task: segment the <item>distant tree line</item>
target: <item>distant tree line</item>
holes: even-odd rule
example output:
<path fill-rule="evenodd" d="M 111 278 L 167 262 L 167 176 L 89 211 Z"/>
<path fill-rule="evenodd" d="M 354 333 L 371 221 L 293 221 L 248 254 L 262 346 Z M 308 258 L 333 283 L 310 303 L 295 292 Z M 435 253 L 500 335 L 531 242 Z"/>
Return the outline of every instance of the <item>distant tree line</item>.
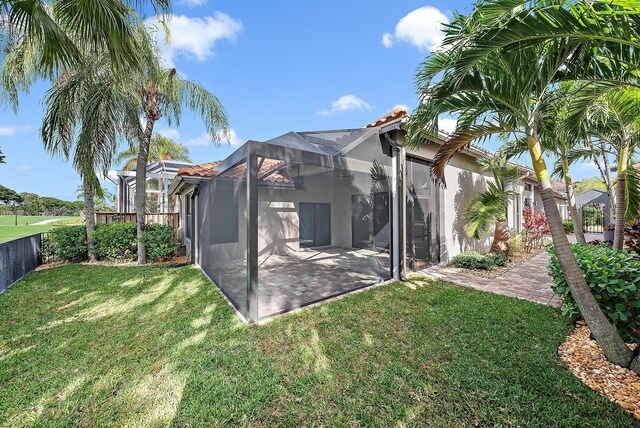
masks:
<path fill-rule="evenodd" d="M 33 193 L 25 192 L 19 193 L 0 185 L 0 215 L 12 215 L 16 213 L 24 215 L 30 215 L 64 216 L 79 215 L 83 210 L 85 204 L 81 201 L 67 201 L 52 197 L 42 196 Z"/>

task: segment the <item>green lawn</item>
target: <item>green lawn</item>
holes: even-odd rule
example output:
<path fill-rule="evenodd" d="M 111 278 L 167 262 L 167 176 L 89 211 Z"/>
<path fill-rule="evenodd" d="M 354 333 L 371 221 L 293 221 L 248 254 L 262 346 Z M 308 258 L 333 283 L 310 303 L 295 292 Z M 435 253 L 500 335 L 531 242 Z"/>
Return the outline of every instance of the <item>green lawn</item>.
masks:
<path fill-rule="evenodd" d="M 556 348 L 571 327 L 557 310 L 528 302 L 460 288 L 422 278 L 381 287 L 274 320 L 264 325 L 244 326 L 216 290 L 195 267 L 118 267 L 70 265 L 31 274 L 0 297 L 0 426 L 402 426 L 471 427 L 504 426 L 575 427 L 635 427 L 635 421 L 616 406 L 583 386 L 556 357 Z"/>
<path fill-rule="evenodd" d="M 18 216 L 18 226 L 15 226 L 15 216 L 2 215 L 0 218 L 0 242 L 4 242 L 21 237 L 48 231 L 59 225 L 81 224 L 81 217 L 77 216 Z M 44 225 L 33 225 L 36 223 L 47 220 L 57 220 L 55 222 Z"/>

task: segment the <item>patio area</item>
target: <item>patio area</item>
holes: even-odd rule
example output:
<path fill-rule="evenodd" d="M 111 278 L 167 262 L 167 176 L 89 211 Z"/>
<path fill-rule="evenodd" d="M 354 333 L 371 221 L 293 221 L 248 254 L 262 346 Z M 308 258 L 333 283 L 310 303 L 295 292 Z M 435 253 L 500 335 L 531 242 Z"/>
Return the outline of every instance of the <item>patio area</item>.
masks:
<path fill-rule="evenodd" d="M 366 249 L 350 249 L 334 247 L 309 248 L 283 254 L 264 255 L 259 257 L 259 303 L 258 312 L 261 319 L 282 313 L 332 297 L 373 285 L 390 278 L 388 253 Z M 222 276 L 225 286 L 221 289 L 242 314 L 246 309 L 247 288 L 244 259 L 222 267 L 213 268 Z"/>

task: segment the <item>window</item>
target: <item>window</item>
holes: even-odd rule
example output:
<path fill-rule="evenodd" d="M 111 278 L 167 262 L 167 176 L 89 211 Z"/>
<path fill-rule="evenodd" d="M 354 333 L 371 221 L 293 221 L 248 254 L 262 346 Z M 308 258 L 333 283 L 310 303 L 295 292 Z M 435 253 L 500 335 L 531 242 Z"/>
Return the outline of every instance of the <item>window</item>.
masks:
<path fill-rule="evenodd" d="M 239 211 L 238 206 L 238 198 L 235 191 L 234 182 L 230 180 L 219 179 L 215 184 L 216 187 L 214 191 L 212 217 L 212 244 L 216 244 L 235 243 L 239 241 L 238 234 Z M 216 207 L 225 207 L 217 210 Z"/>
<path fill-rule="evenodd" d="M 299 203 L 299 238 L 301 247 L 309 247 L 326 246 L 331 244 L 331 225 L 330 204 L 326 203 Z"/>
<path fill-rule="evenodd" d="M 532 190 L 532 185 L 527 183 L 527 184 L 524 185 L 524 190 L 528 192 L 531 192 Z"/>
<path fill-rule="evenodd" d="M 193 206 L 192 194 L 185 195 L 185 234 L 186 238 L 191 239 L 192 235 L 192 204 Z"/>

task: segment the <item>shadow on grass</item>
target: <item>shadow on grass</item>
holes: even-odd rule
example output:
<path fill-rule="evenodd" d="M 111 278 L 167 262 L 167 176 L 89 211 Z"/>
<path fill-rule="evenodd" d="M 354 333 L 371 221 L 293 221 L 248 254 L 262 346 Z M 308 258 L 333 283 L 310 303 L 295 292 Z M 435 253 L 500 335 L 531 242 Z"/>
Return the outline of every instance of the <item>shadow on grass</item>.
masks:
<path fill-rule="evenodd" d="M 459 288 L 417 277 L 408 284 L 392 284 L 280 318 L 261 326 L 243 326 L 212 284 L 195 268 L 71 266 L 33 273 L 0 298 L 0 426 L 64 425 L 287 426 L 311 425 L 483 426 L 492 425 L 568 426 L 633 426 L 633 420 L 616 407 L 581 385 L 555 357 L 556 348 L 570 327 L 555 310 L 524 301 Z"/>

